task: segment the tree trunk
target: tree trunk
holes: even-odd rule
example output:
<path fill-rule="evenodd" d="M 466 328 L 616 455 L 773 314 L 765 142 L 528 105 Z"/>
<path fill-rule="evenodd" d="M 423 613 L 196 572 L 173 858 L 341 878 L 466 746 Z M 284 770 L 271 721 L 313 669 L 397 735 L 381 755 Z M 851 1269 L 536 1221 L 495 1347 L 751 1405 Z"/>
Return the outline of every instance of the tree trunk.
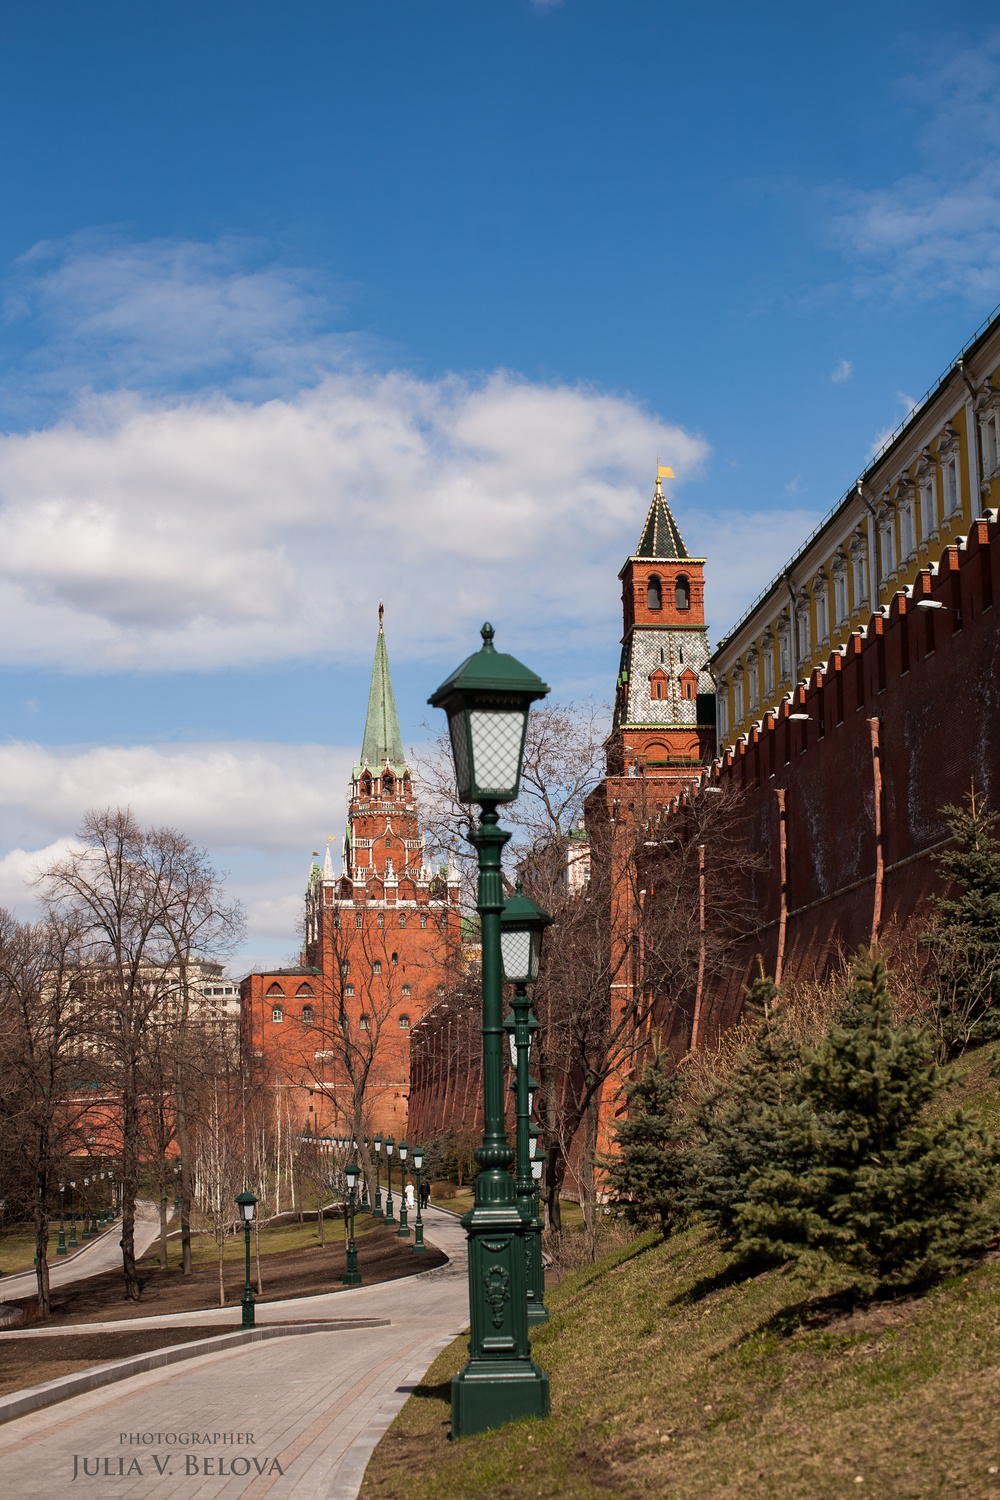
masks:
<path fill-rule="evenodd" d="M 176 1114 L 176 1130 L 181 1166 L 181 1225 L 182 1275 L 191 1274 L 192 1266 L 190 1220 L 191 1196 L 189 1174 L 189 1159 L 185 1092 L 181 1079 L 181 1065 L 178 1061 L 175 1088 Z"/>
<path fill-rule="evenodd" d="M 547 1226 L 555 1235 L 562 1231 L 560 1200 L 561 1174 L 559 1170 L 559 1153 L 557 1148 L 552 1147 L 547 1154 L 545 1177 L 545 1201 Z"/>
<path fill-rule="evenodd" d="M 159 1210 L 160 1228 L 159 1237 L 160 1243 L 159 1254 L 160 1269 L 167 1270 L 167 1207 L 168 1197 L 165 1185 L 161 1186 Z"/>
<path fill-rule="evenodd" d="M 35 1211 L 36 1287 L 39 1312 L 42 1319 L 47 1319 L 51 1312 L 48 1255 L 49 1219 L 45 1199 L 44 1188 L 40 1185 Z"/>
<path fill-rule="evenodd" d="M 585 1118 L 585 1140 L 580 1187 L 587 1251 L 592 1264 L 596 1259 L 596 1255 L 599 1220 L 596 1198 L 596 1183 L 595 1168 L 599 1115 L 599 1102 L 595 1092 L 588 1100 Z"/>
<path fill-rule="evenodd" d="M 259 1237 L 259 1222 L 255 1217 L 254 1224 L 256 1271 L 257 1294 L 259 1298 L 263 1294 L 260 1260 Z"/>
<path fill-rule="evenodd" d="M 218 1266 L 219 1272 L 219 1303 L 220 1307 L 225 1307 L 224 1268 L 225 1230 L 221 1229 L 219 1237 L 219 1262 Z"/>
<path fill-rule="evenodd" d="M 319 1193 L 318 1209 L 317 1210 L 320 1245 L 325 1249 L 325 1217 L 322 1188 Z"/>
<path fill-rule="evenodd" d="M 142 1294 L 137 1274 L 134 1247 L 135 1210 L 138 1179 L 139 1126 L 137 1101 L 133 1084 L 130 1077 L 123 1088 L 122 1105 L 122 1165 L 122 1226 L 121 1247 L 126 1299 L 137 1302 Z"/>

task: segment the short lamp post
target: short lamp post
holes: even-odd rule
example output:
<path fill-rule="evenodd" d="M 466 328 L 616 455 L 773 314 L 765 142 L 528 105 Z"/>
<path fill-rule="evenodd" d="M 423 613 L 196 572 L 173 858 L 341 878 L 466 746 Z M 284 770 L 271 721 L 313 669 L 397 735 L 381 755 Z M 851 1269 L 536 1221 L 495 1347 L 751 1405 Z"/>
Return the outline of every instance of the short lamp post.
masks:
<path fill-rule="evenodd" d="M 76 1180 L 70 1180 L 71 1198 L 71 1223 L 69 1240 L 68 1244 L 70 1250 L 75 1250 L 78 1246 L 76 1231 L 76 1213 L 75 1200 Z"/>
<path fill-rule="evenodd" d="M 345 1177 L 347 1184 L 349 1197 L 348 1216 L 348 1231 L 346 1255 L 346 1268 L 342 1278 L 342 1284 L 350 1286 L 361 1285 L 362 1279 L 359 1271 L 355 1238 L 355 1193 L 359 1172 L 358 1164 L 353 1160 L 345 1168 Z"/>
<path fill-rule="evenodd" d="M 421 1198 L 421 1177 L 423 1166 L 423 1149 L 416 1145 L 412 1150 L 412 1159 L 413 1167 L 416 1178 L 416 1212 L 413 1251 L 417 1253 L 426 1253 L 426 1248 L 423 1236 L 423 1228 Z"/>
<path fill-rule="evenodd" d="M 375 1134 L 372 1143 L 375 1151 L 376 1177 L 375 1199 L 372 1214 L 373 1219 L 383 1219 L 383 1211 L 380 1184 L 380 1172 L 381 1152 L 383 1140 L 380 1134 Z"/>
<path fill-rule="evenodd" d="M 399 1225 L 396 1237 L 405 1238 L 410 1238 L 410 1231 L 408 1225 L 408 1211 L 406 1201 L 406 1164 L 409 1153 L 409 1147 L 403 1138 L 398 1145 L 401 1181 L 400 1188 L 400 1202 Z"/>
<path fill-rule="evenodd" d="M 255 1208 L 258 1200 L 249 1190 L 245 1190 L 236 1197 L 236 1202 L 239 1207 L 245 1235 L 245 1287 L 242 1302 L 242 1327 L 246 1329 L 255 1328 L 255 1303 L 251 1284 L 250 1269 L 250 1227 L 254 1218 Z"/>
<path fill-rule="evenodd" d="M 65 1184 L 65 1179 L 59 1178 L 60 1206 L 60 1218 L 57 1251 L 57 1255 L 67 1255 L 67 1250 L 65 1237 L 64 1216 Z"/>
<path fill-rule="evenodd" d="M 110 1224 L 110 1216 L 106 1210 L 105 1170 L 100 1170 L 100 1197 L 99 1226 L 102 1230 L 106 1225 Z"/>
<path fill-rule="evenodd" d="M 510 655 L 495 652 L 492 625 L 482 628 L 483 647 L 454 671 L 428 701 L 446 711 L 460 802 L 480 805 L 480 823 L 470 836 L 479 856 L 478 907 L 481 919 L 484 1137 L 475 1157 L 481 1169 L 475 1184 L 475 1203 L 462 1222 L 467 1231 L 470 1302 L 470 1360 L 452 1380 L 452 1437 L 458 1439 L 524 1418 L 546 1416 L 550 1409 L 548 1376 L 532 1362 L 527 1321 L 526 1226 L 518 1208 L 509 1168 L 513 1158 L 504 1131 L 502 989 L 500 938 L 503 903 L 501 851 L 511 835 L 499 827 L 497 806 L 517 799 L 530 704 L 549 692 L 542 680 Z"/>
<path fill-rule="evenodd" d="M 527 985 L 537 982 L 544 929 L 553 919 L 525 895 L 518 880 L 516 894 L 506 902 L 500 921 L 500 946 L 505 980 L 514 986 L 512 1013 L 503 1023 L 508 1034 L 512 1068 L 514 1072 L 517 1168 L 515 1189 L 518 1209 L 526 1227 L 527 1313 L 529 1326 L 546 1323 L 550 1318 L 543 1302 L 544 1291 L 541 1246 L 541 1224 L 535 1212 L 533 1183 L 531 1175 L 531 1111 L 536 1084 L 529 1074 L 533 1038 L 540 1026 L 528 1007 Z"/>
<path fill-rule="evenodd" d="M 90 1231 L 89 1196 L 89 1176 L 84 1176 L 82 1180 L 83 1186 L 83 1203 L 82 1224 L 81 1241 L 88 1241 L 91 1237 Z"/>
<path fill-rule="evenodd" d="M 386 1226 L 393 1226 L 396 1222 L 393 1213 L 393 1209 L 391 1189 L 391 1162 L 395 1147 L 395 1139 L 390 1135 L 384 1139 L 383 1144 L 386 1152 L 387 1162 L 387 1184 L 384 1219 L 383 1221 Z"/>

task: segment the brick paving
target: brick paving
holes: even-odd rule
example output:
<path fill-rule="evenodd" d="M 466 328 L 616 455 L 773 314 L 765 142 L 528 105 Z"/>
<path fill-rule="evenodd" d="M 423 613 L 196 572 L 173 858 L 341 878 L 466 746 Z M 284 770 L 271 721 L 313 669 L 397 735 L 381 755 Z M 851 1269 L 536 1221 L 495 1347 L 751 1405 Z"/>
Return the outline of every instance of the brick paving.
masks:
<path fill-rule="evenodd" d="M 357 1493 L 369 1453 L 407 1387 L 417 1381 L 436 1353 L 468 1324 L 465 1236 L 454 1216 L 433 1208 L 426 1210 L 426 1236 L 453 1257 L 448 1265 L 416 1277 L 261 1308 L 261 1321 L 306 1317 L 389 1317 L 391 1326 L 309 1334 L 200 1356 L 181 1365 L 141 1374 L 0 1426 L 0 1490 L 14 1500 L 47 1500 L 70 1484 L 74 1493 L 189 1500 L 232 1499 L 351 1500 Z M 202 1313 L 129 1322 L 154 1327 L 210 1320 Z M 232 1321 L 232 1309 L 218 1311 Z"/>

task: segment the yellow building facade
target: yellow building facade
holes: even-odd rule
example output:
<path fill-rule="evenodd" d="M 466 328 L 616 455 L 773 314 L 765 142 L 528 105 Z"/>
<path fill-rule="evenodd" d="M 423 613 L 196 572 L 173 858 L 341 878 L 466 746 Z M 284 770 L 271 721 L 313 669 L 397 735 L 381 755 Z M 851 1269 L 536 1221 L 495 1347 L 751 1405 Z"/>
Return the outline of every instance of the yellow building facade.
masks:
<path fill-rule="evenodd" d="M 893 593 L 907 590 L 919 568 L 936 564 L 946 546 L 964 536 L 973 520 L 1000 505 L 1000 316 L 995 316 L 974 338 L 934 388 L 888 440 L 848 494 L 839 502 L 719 646 L 710 663 L 717 687 L 718 751 L 734 743 L 833 653 L 844 649 L 853 631 L 863 628 L 872 612 L 887 608 Z"/>

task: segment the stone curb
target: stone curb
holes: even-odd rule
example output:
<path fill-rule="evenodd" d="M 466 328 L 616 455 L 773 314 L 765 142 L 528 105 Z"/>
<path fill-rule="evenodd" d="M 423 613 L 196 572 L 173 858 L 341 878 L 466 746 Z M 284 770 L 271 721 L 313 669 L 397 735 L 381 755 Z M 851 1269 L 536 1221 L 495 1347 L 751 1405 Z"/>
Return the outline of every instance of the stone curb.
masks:
<path fill-rule="evenodd" d="M 224 1352 L 261 1340 L 305 1334 L 328 1333 L 351 1329 L 390 1326 L 392 1320 L 360 1318 L 292 1325 L 267 1325 L 222 1336 L 168 1347 L 66 1376 L 0 1399 L 0 1424 L 67 1399 L 148 1371 L 213 1352 Z"/>

